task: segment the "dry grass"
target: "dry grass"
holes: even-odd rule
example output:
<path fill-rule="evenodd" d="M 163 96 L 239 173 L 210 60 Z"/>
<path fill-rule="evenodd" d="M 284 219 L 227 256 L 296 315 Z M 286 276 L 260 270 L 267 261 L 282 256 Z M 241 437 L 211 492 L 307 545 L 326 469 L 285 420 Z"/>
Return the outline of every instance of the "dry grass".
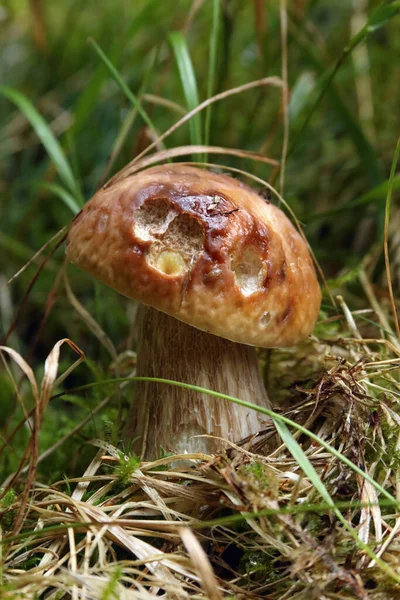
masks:
<path fill-rule="evenodd" d="M 31 440 L 23 459 L 32 466 L 6 482 L 0 513 L 2 532 L 3 598 L 90 599 L 123 598 L 267 598 L 283 600 L 287 598 L 350 599 L 396 598 L 400 591 L 398 534 L 400 530 L 398 505 L 386 501 L 372 484 L 319 444 L 297 430 L 292 432 L 359 542 L 350 533 L 320 497 L 313 484 L 279 438 L 272 421 L 266 417 L 264 432 L 218 456 L 190 455 L 168 456 L 151 463 L 140 463 L 138 459 L 99 439 L 91 442 L 100 449 L 82 477 L 59 481 L 50 486 L 35 482 L 33 466 L 37 461 L 37 436 L 46 403 L 61 380 L 57 378 L 60 342 L 47 359 L 43 383 L 39 387 L 28 365 L 13 351 L 5 350 L 21 367 L 38 397 Z M 400 347 L 391 333 L 382 331 L 379 321 L 385 311 L 362 310 L 353 314 L 339 297 L 342 312 L 318 324 L 319 336 L 294 349 L 274 352 L 264 364 L 276 410 L 300 424 L 328 443 L 399 500 L 400 444 L 398 406 L 400 391 L 396 376 L 400 359 Z M 369 556 L 362 544 L 367 544 L 377 558 Z M 20 494 L 10 491 L 10 483 Z"/>
<path fill-rule="evenodd" d="M 170 456 L 145 464 L 109 442 L 97 439 L 87 442 L 99 450 L 82 475 L 52 483 L 51 475 L 44 484 L 38 476 L 40 462 L 76 436 L 93 415 L 115 399 L 108 384 L 93 412 L 40 454 L 39 441 L 49 404 L 54 401 L 67 377 L 85 357 L 71 340 L 59 340 L 44 365 L 40 382 L 34 369 L 36 343 L 42 335 L 59 287 L 64 286 L 66 299 L 85 327 L 107 352 L 102 373 L 134 376 L 135 359 L 129 334 L 125 349 L 116 348 L 107 333 L 75 296 L 61 266 L 47 298 L 43 317 L 30 348 L 32 361 L 26 360 L 12 347 L 0 347 L 0 356 L 24 418 L 10 433 L 11 419 L 7 420 L 0 453 L 10 452 L 22 427 L 30 433 L 18 470 L 0 484 L 0 597 L 6 599 L 93 600 L 165 598 L 307 600 L 387 600 L 400 597 L 400 435 L 399 386 L 400 343 L 396 333 L 396 298 L 388 296 L 386 286 L 374 287 L 383 278 L 374 271 L 382 252 L 371 247 L 361 265 L 330 284 L 339 311 L 325 307 L 314 336 L 296 349 L 259 353 L 274 410 L 309 430 L 290 430 L 301 451 L 282 442 L 271 418 L 265 417 L 265 431 L 217 456 L 192 455 Z M 332 51 L 305 9 L 280 0 L 280 68 L 280 77 L 266 77 L 263 67 L 254 80 L 214 94 L 212 80 L 207 98 L 191 111 L 163 96 L 162 84 L 138 99 L 176 112 L 182 117 L 159 136 L 151 126 L 136 131 L 135 158 L 110 181 L 167 159 L 200 153 L 224 155 L 273 169 L 271 176 L 258 169 L 268 181 L 231 165 L 225 168 L 267 188 L 283 203 L 284 182 L 291 179 L 285 161 L 305 128 L 325 91 L 340 115 L 342 106 L 333 86 L 316 96 L 309 110 L 289 125 L 289 76 L 298 68 L 288 47 L 288 32 L 300 48 L 302 38 L 324 57 Z M 340 141 L 328 152 L 339 128 L 329 112 L 305 138 L 304 153 L 316 165 L 308 187 L 295 186 L 295 195 L 325 210 L 358 198 L 367 184 L 352 171 L 354 158 Z M 262 110 L 268 120 L 257 122 L 266 139 L 254 134 L 247 149 L 225 148 L 226 144 L 239 147 L 253 117 L 246 110 L 235 111 L 238 135 L 231 138 L 231 123 L 220 137 L 222 145 L 186 145 L 160 151 L 163 141 L 212 105 L 250 90 L 261 92 L 264 86 L 268 94 Z M 346 86 L 354 76 L 360 121 L 374 140 L 372 106 L 384 111 L 388 141 L 394 125 L 387 117 L 393 94 L 386 93 L 395 76 L 394 61 L 386 60 L 384 81 L 370 79 L 369 70 L 357 69 L 345 78 Z M 38 277 L 56 252 L 63 229 L 47 243 L 52 246 L 29 285 L 13 318 L 6 285 L 0 289 L 1 307 L 10 306 L 6 337 L 10 346 Z M 37 145 L 37 139 L 27 136 L 19 114 L 10 121 L 4 146 L 10 154 Z M 367 173 L 389 152 L 382 142 L 365 158 L 365 144 L 358 134 L 358 120 L 345 122 Z M 394 256 L 392 270 L 398 288 L 399 257 L 398 213 L 389 231 L 389 197 L 384 239 L 390 288 L 389 248 Z M 260 65 L 264 48 L 274 43 L 263 2 L 253 2 Z M 100 180 L 104 183 L 122 151 L 139 107 L 123 122 Z M 41 2 L 31 2 L 34 43 L 45 52 L 49 44 Z M 332 70 L 317 60 L 302 64 L 300 73 L 320 76 L 335 73 L 349 51 L 347 45 Z M 80 358 L 60 375 L 60 349 L 66 341 Z M 70 127 L 71 116 L 60 103 L 52 128 L 57 135 Z M 70 192 L 78 187 L 53 147 L 53 161 Z M 363 2 L 355 7 L 352 24 L 354 37 L 367 20 Z M 334 255 L 347 239 L 346 234 L 319 242 Z M 329 141 L 319 161 L 313 149 L 316 132 Z M 182 30 L 187 32 L 201 7 L 202 2 L 195 2 Z M 280 108 L 272 121 L 265 107 L 279 97 Z M 353 53 L 354 66 L 369 58 L 367 47 L 359 46 L 364 55 Z M 49 149 L 52 136 L 51 128 L 39 139 Z M 337 265 L 355 265 L 339 258 L 329 272 L 337 272 Z M 115 386 L 123 400 L 128 381 Z M 171 60 L 162 66 L 165 79 L 170 77 Z M 347 212 L 335 222 L 347 230 Z M 92 147 L 97 147 L 101 136 L 94 127 Z M 301 450 L 314 471 L 305 471 Z M 75 147 L 87 148 L 87 142 L 76 137 Z M 142 151 L 140 135 L 152 143 Z M 340 294 L 346 294 L 355 310 L 350 310 Z M 325 487 L 331 502 L 327 502 L 318 483 Z M 355 230 L 359 228 L 358 215 L 351 217 Z M 95 110 L 89 98 L 86 114 Z M 305 166 L 296 156 L 293 165 Z M 382 50 L 379 45 L 373 49 L 380 57 Z M 357 292 L 351 295 L 356 276 Z M 272 187 L 279 178 L 279 192 Z M 46 174 L 53 180 L 54 168 Z M 87 86 L 85 74 L 81 91 Z"/>

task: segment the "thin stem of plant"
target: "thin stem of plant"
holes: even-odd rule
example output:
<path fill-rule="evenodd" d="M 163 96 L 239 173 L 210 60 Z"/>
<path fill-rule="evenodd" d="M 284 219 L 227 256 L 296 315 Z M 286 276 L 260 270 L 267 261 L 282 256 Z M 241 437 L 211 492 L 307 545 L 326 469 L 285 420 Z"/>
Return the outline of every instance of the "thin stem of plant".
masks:
<path fill-rule="evenodd" d="M 384 252 L 386 272 L 388 288 L 392 310 L 396 334 L 399 341 L 400 341 L 400 330 L 392 284 L 390 267 L 388 243 L 389 229 L 390 215 L 391 201 L 393 186 L 393 182 L 400 153 L 400 138 L 399 136 L 397 143 L 391 168 L 388 191 L 386 200 L 385 211 L 384 234 Z"/>
<path fill-rule="evenodd" d="M 282 102 L 283 122 L 284 132 L 281 163 L 280 168 L 280 193 L 284 196 L 285 171 L 289 140 L 289 114 L 288 110 L 289 102 L 288 73 L 287 46 L 287 9 L 286 0 L 280 0 L 280 7 L 281 39 L 282 82 Z"/>

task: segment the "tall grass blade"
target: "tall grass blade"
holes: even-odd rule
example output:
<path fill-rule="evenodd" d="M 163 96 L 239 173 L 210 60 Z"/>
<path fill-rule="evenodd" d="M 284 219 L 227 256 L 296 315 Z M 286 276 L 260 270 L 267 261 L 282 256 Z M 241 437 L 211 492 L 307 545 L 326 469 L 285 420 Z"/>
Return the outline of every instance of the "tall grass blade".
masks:
<path fill-rule="evenodd" d="M 108 70 L 122 91 L 136 109 L 143 120 L 149 128 L 156 132 L 155 126 L 137 98 L 132 92 L 124 81 L 115 67 L 94 39 L 90 39 L 89 41 L 100 58 L 106 66 Z"/>
<path fill-rule="evenodd" d="M 384 26 L 393 18 L 399 14 L 400 10 L 400 0 L 396 0 L 389 3 L 385 1 L 374 10 L 369 17 L 366 27 L 369 33 L 374 32 Z"/>
<path fill-rule="evenodd" d="M 393 291 L 390 268 L 389 257 L 388 239 L 389 233 L 389 226 L 391 206 L 391 201 L 393 189 L 393 183 L 396 169 L 400 154 L 400 136 L 399 138 L 396 147 L 392 164 L 388 185 L 388 190 L 385 207 L 384 232 L 384 253 L 386 272 L 387 281 L 395 328 L 398 340 L 400 340 L 400 332 L 396 304 Z"/>
<path fill-rule="evenodd" d="M 75 106 L 74 115 L 74 123 L 72 129 L 75 135 L 84 128 L 92 110 L 98 102 L 100 92 L 108 74 L 108 70 L 105 64 L 101 64 L 95 71 L 90 81 L 81 94 Z M 130 41 L 146 24 L 153 10 L 152 2 L 148 1 L 134 18 L 128 30 L 124 36 L 125 39 Z M 118 38 L 114 43 L 109 53 L 111 63 L 118 65 L 124 44 L 124 39 Z"/>
<path fill-rule="evenodd" d="M 80 95 L 74 110 L 74 122 L 72 126 L 72 132 L 75 136 L 82 130 L 87 127 L 91 112 L 93 111 L 95 106 L 99 102 L 99 97 L 102 87 L 108 76 L 108 71 L 105 65 L 101 64 L 97 68 L 89 81 Z M 110 53 L 111 59 L 113 63 L 118 63 L 121 52 L 119 44 L 113 47 Z"/>
<path fill-rule="evenodd" d="M 74 197 L 76 202 L 82 205 L 80 189 L 69 164 L 57 139 L 44 119 L 29 100 L 20 92 L 12 88 L 5 86 L 0 86 L 0 93 L 7 98 L 17 106 L 31 124 L 46 150 L 49 156 L 54 163 L 61 180 L 62 180 Z"/>
<path fill-rule="evenodd" d="M 352 210 L 360 206 L 377 201 L 379 201 L 385 198 L 388 192 L 389 186 L 389 181 L 385 181 L 367 192 L 358 198 L 345 204 L 333 208 L 323 212 L 315 213 L 304 218 L 306 222 L 316 220 L 349 210 Z M 391 185 L 392 187 L 392 191 L 400 190 L 400 175 L 398 175 L 393 177 Z"/>
<path fill-rule="evenodd" d="M 168 37 L 174 52 L 175 57 L 187 105 L 190 111 L 196 108 L 199 104 L 199 98 L 196 80 L 193 67 L 185 38 L 181 32 L 171 32 Z M 198 145 L 202 144 L 201 123 L 201 115 L 197 112 L 189 122 L 191 139 L 191 144 Z"/>
<path fill-rule="evenodd" d="M 66 390 L 54 397 L 60 397 L 67 394 L 74 394 L 79 391 L 83 391 L 101 385 L 121 383 L 128 381 L 142 381 L 158 383 L 175 386 L 208 395 L 216 398 L 220 398 L 269 416 L 273 421 L 278 420 L 283 423 L 292 427 L 304 434 L 317 443 L 356 473 L 371 483 L 375 489 L 391 501 L 396 502 L 400 508 L 400 502 L 395 499 L 385 488 L 376 481 L 366 472 L 360 468 L 326 441 L 305 427 L 283 415 L 277 413 L 272 410 L 223 393 L 217 392 L 203 387 L 168 379 L 152 377 L 135 377 L 117 378 L 94 382 L 71 389 Z"/>
<path fill-rule="evenodd" d="M 290 100 L 288 108 L 289 119 L 291 123 L 295 122 L 305 108 L 310 99 L 313 92 L 314 92 L 316 83 L 314 75 L 307 70 L 300 75 L 294 84 L 291 90 Z"/>
<path fill-rule="evenodd" d="M 337 517 L 363 551 L 378 564 L 383 571 L 400 583 L 400 577 L 390 566 L 373 552 L 358 536 L 356 532 L 343 516 L 329 494 L 325 486 L 304 452 L 285 425 L 291 425 L 325 448 L 329 452 L 363 478 L 371 483 L 373 487 L 392 502 L 396 502 L 395 498 L 368 474 L 317 435 L 290 419 L 271 410 L 225 394 L 190 384 L 161 378 L 147 377 L 132 377 L 130 378 L 121 378 L 88 384 L 64 392 L 70 393 L 113 382 L 118 383 L 126 381 L 148 381 L 176 386 L 230 401 L 237 404 L 267 415 L 271 417 L 278 432 L 288 449 L 309 478 L 316 489 L 322 496 L 325 501 L 332 509 Z"/>
<path fill-rule="evenodd" d="M 75 216 L 79 212 L 81 208 L 72 195 L 60 185 L 45 182 L 40 186 L 47 190 L 60 198 L 65 205 L 69 208 Z"/>
<path fill-rule="evenodd" d="M 315 470 L 312 464 L 300 446 L 294 438 L 284 423 L 278 419 L 273 419 L 274 424 L 282 440 L 297 463 L 312 483 L 314 487 L 319 493 L 325 501 L 331 508 L 338 519 L 350 534 L 361 549 L 378 564 L 382 570 L 399 583 L 400 577 L 388 564 L 377 556 L 360 538 L 351 525 L 347 522 L 331 497 L 326 487 Z"/>
<path fill-rule="evenodd" d="M 312 482 L 315 488 L 320 494 L 321 496 L 330 507 L 335 508 L 335 504 L 329 493 L 313 466 L 296 440 L 295 440 L 285 424 L 278 419 L 273 419 L 274 424 L 282 440 L 297 463 Z"/>
<path fill-rule="evenodd" d="M 361 166 L 362 164 L 366 176 L 370 181 L 371 185 L 376 186 L 384 179 L 375 150 L 368 140 L 361 128 L 357 120 L 352 114 L 341 97 L 333 81 L 334 75 L 332 68 L 327 70 L 325 66 L 308 42 L 303 42 L 298 36 L 294 36 L 294 40 L 320 75 L 315 87 L 315 99 L 310 105 L 301 125 L 292 137 L 292 142 L 289 148 L 288 154 L 291 154 L 302 137 L 316 109 L 327 93 L 333 106 L 341 120 L 344 128 L 354 145 L 358 154 Z"/>
<path fill-rule="evenodd" d="M 217 59 L 218 43 L 220 24 L 220 0 L 213 0 L 213 8 L 212 25 L 210 37 L 209 54 L 209 67 L 208 76 L 207 97 L 211 98 L 214 94 Z M 210 130 L 212 106 L 211 104 L 206 108 L 205 119 L 205 123 L 204 144 L 208 146 L 210 138 Z"/>
<path fill-rule="evenodd" d="M 350 40 L 333 66 L 323 73 L 318 86 L 319 90 L 315 101 L 309 110 L 296 136 L 293 140 L 289 152 L 291 153 L 308 125 L 317 107 L 330 87 L 338 71 L 346 59 L 358 45 L 366 41 L 369 35 L 385 25 L 400 12 L 400 2 L 396 1 L 389 4 L 386 2 L 382 3 L 376 10 L 371 13 L 365 26 Z M 376 155 L 356 122 L 353 118 L 344 103 L 341 107 L 342 118 L 345 117 L 347 128 L 351 130 L 353 139 L 360 152 L 360 158 L 367 161 L 366 168 L 373 178 L 373 184 L 376 185 L 379 181 L 383 179 Z M 321 72 L 322 66 L 318 58 L 314 57 L 314 62 Z M 331 91 L 335 96 L 335 104 L 342 103 L 337 93 Z"/>
<path fill-rule="evenodd" d="M 113 144 L 105 170 L 101 178 L 100 186 L 108 180 L 110 173 L 119 154 L 120 153 L 136 119 L 138 112 L 136 108 L 132 108 L 123 122 Z M 142 98 L 151 78 L 153 74 L 156 61 L 158 57 L 158 48 L 156 51 L 150 55 L 150 62 L 145 71 L 145 76 L 141 84 L 138 96 Z"/>

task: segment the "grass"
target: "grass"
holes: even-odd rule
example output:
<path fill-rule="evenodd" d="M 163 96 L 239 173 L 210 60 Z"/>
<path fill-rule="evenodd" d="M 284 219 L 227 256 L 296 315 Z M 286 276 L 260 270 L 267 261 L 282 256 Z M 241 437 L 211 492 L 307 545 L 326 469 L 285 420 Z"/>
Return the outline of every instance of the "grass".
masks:
<path fill-rule="evenodd" d="M 178 3 L 95 4 L 66 0 L 63 12 L 43 1 L 27 5 L 8 0 L 0 17 L 3 85 L 0 89 L 1 221 L 0 326 L 3 348 L 0 370 L 0 589 L 5 598 L 151 598 L 159 594 L 174 598 L 308 598 L 389 600 L 399 595 L 399 378 L 400 344 L 398 326 L 398 166 L 400 121 L 398 107 L 399 2 L 333 3 L 321 0 L 292 3 L 234 2 Z M 286 208 L 298 218 L 328 283 L 315 333 L 295 349 L 260 351 L 260 363 L 274 408 L 265 411 L 265 430 L 251 442 L 233 445 L 219 456 L 186 455 L 184 464 L 168 452 L 153 463 L 141 462 L 121 444 L 118 423 L 134 393 L 136 348 L 133 304 L 65 264 L 60 232 L 100 184 L 128 163 L 126 173 L 161 160 L 189 160 L 190 156 L 213 164 L 272 192 L 273 202 L 281 201 L 274 185 L 284 179 Z M 282 62 L 287 63 L 289 96 L 281 86 Z"/>

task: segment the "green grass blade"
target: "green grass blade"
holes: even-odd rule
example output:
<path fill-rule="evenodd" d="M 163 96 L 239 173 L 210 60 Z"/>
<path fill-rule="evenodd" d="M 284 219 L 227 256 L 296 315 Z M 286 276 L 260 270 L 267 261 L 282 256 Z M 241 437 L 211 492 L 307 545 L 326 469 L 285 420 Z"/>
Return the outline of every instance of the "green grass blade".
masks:
<path fill-rule="evenodd" d="M 214 93 L 217 59 L 218 42 L 220 23 L 220 0 L 213 0 L 213 10 L 212 25 L 210 37 L 209 64 L 208 79 L 207 94 L 207 98 L 211 98 Z M 206 108 L 205 119 L 205 123 L 204 144 L 209 146 L 210 134 L 211 116 L 213 105 L 211 104 Z M 205 159 L 207 162 L 207 157 Z"/>
<path fill-rule="evenodd" d="M 229 401 L 266 415 L 272 419 L 277 420 L 296 429 L 307 436 L 325 449 L 356 473 L 373 485 L 375 489 L 391 501 L 396 502 L 400 509 L 400 501 L 398 501 L 367 473 L 361 469 L 345 456 L 338 451 L 332 446 L 314 433 L 296 422 L 271 410 L 240 399 L 232 396 L 190 384 L 162 378 L 148 377 L 137 377 L 117 378 L 94 382 L 70 389 L 54 396 L 53 398 L 60 397 L 66 394 L 71 394 L 102 385 L 121 383 L 128 381 L 142 381 L 158 383 L 175 386 Z"/>
<path fill-rule="evenodd" d="M 317 490 L 335 513 L 337 517 L 363 551 L 379 565 L 381 569 L 400 583 L 400 577 L 359 538 L 356 532 L 343 516 L 333 501 L 311 463 L 299 445 L 287 429 L 286 425 L 290 425 L 314 440 L 342 462 L 363 478 L 368 481 L 382 494 L 393 503 L 397 500 L 368 474 L 339 452 L 332 446 L 307 429 L 295 422 L 266 408 L 258 406 L 234 397 L 193 385 L 161 378 L 143 377 L 134 377 L 130 378 L 123 378 L 88 384 L 64 393 L 70 393 L 109 383 L 117 383 L 127 381 L 149 381 L 176 386 L 230 401 L 237 404 L 267 415 L 271 417 L 287 447 L 304 471 L 310 478 Z"/>
<path fill-rule="evenodd" d="M 374 10 L 369 17 L 366 27 L 368 31 L 368 33 L 372 33 L 384 26 L 393 18 L 399 14 L 400 10 L 400 0 L 396 0 L 389 3 L 385 1 Z"/>
<path fill-rule="evenodd" d="M 74 110 L 74 122 L 72 129 L 75 136 L 87 124 L 87 120 L 96 103 L 99 101 L 99 95 L 103 85 L 108 75 L 108 70 L 105 64 L 101 64 L 95 71 L 88 84 L 80 95 Z M 145 26 L 147 21 L 151 16 L 153 9 L 152 1 L 148 1 L 138 14 L 134 16 L 132 23 L 123 38 L 116 39 L 109 52 L 110 62 L 118 65 L 124 45 L 124 39 L 130 40 Z"/>
<path fill-rule="evenodd" d="M 389 227 L 393 186 L 393 182 L 400 154 L 400 137 L 398 138 L 390 173 L 388 184 L 388 191 L 385 205 L 384 222 L 384 253 L 388 290 L 393 313 L 393 317 L 397 338 L 400 339 L 400 331 L 396 305 L 392 283 L 389 258 L 389 247 L 388 243 L 389 233 Z"/>
<path fill-rule="evenodd" d="M 367 473 L 359 468 L 353 463 L 329 444 L 305 428 L 293 421 L 273 411 L 231 396 L 193 385 L 161 378 L 145 377 L 133 377 L 131 378 L 122 378 L 113 380 L 114 383 L 126 381 L 143 381 L 168 384 L 187 389 L 230 401 L 237 404 L 267 415 L 271 417 L 276 427 L 278 432 L 288 449 L 299 465 L 310 479 L 314 486 L 361 549 L 389 576 L 400 584 L 400 576 L 368 547 L 358 536 L 353 527 L 347 522 L 334 502 L 322 481 L 304 452 L 285 425 L 291 425 L 317 442 L 357 473 L 367 480 L 379 491 L 399 507 L 399 502 Z M 69 392 L 86 389 L 101 384 L 109 383 L 109 380 L 75 388 Z"/>
<path fill-rule="evenodd" d="M 104 64 L 100 64 L 97 68 L 91 78 L 80 95 L 74 110 L 74 122 L 72 126 L 72 131 L 75 136 L 88 125 L 88 120 L 92 111 L 99 100 L 99 96 L 103 85 L 108 76 L 108 71 Z M 112 49 L 110 53 L 112 61 L 118 63 L 120 53 L 120 49 L 119 45 L 115 45 Z"/>
<path fill-rule="evenodd" d="M 117 70 L 94 39 L 90 39 L 89 41 L 100 58 L 106 66 L 108 70 L 120 88 L 132 104 L 137 110 L 139 114 L 148 127 L 154 131 L 156 131 L 155 125 L 153 123 L 147 113 L 143 108 L 139 101 L 129 88 L 118 72 Z"/>
<path fill-rule="evenodd" d="M 367 23 L 348 43 L 334 65 L 324 73 L 323 80 L 321 81 L 320 90 L 315 103 L 311 107 L 307 115 L 301 128 L 292 144 L 292 149 L 307 126 L 313 114 L 343 63 L 356 47 L 365 41 L 369 35 L 387 24 L 393 18 L 397 15 L 400 9 L 400 1 L 392 2 L 389 6 L 385 0 L 375 11 L 370 14 Z"/>
<path fill-rule="evenodd" d="M 69 208 L 74 215 L 80 212 L 80 207 L 72 195 L 66 190 L 62 187 L 56 184 L 48 183 L 44 183 L 40 186 L 47 190 L 60 198 L 65 205 Z"/>
<path fill-rule="evenodd" d="M 288 109 L 290 124 L 295 123 L 297 119 L 307 105 L 315 89 L 316 84 L 314 74 L 307 71 L 302 73 L 295 82 L 291 90 L 291 94 Z"/>
<path fill-rule="evenodd" d="M 358 122 L 342 99 L 336 87 L 333 82 L 334 77 L 339 68 L 335 67 L 327 70 L 325 66 L 308 42 L 303 42 L 298 36 L 294 36 L 294 40 L 310 62 L 320 75 L 315 88 L 315 99 L 311 104 L 305 117 L 302 123 L 292 138 L 292 142 L 288 152 L 291 154 L 302 137 L 316 109 L 324 97 L 328 95 L 331 103 L 342 122 L 344 128 L 353 143 L 359 157 L 360 163 L 363 166 L 366 177 L 369 179 L 372 186 L 378 185 L 384 178 L 374 147 L 369 142 Z"/>
<path fill-rule="evenodd" d="M 326 503 L 319 503 L 317 504 L 306 504 L 283 506 L 276 508 L 268 508 L 253 512 L 248 512 L 242 511 L 238 514 L 234 514 L 220 517 L 214 519 L 198 521 L 194 522 L 190 525 L 193 530 L 198 530 L 207 529 L 220 526 L 227 526 L 236 523 L 242 522 L 249 518 L 255 518 L 282 515 L 302 514 L 310 512 L 324 513 L 331 510 L 331 506 Z M 0 540 L 0 546 L 4 545 L 13 541 L 22 540 L 29 538 L 33 538 L 53 532 L 65 532 L 68 528 L 97 527 L 102 528 L 109 522 L 103 522 L 67 521 L 69 523 L 46 526 L 41 528 L 31 529 L 13 536 L 2 537 Z M 354 509 L 374 506 L 377 504 L 351 501 L 340 501 L 335 505 L 341 509 Z M 379 504 L 380 507 L 390 507 L 394 505 L 393 502 L 382 500 Z M 68 489 L 68 480 L 66 479 L 65 483 Z M 150 469 L 147 473 L 153 473 Z M 112 520 L 108 523 L 112 525 Z"/>
<path fill-rule="evenodd" d="M 107 179 L 122 148 L 131 130 L 138 113 L 137 108 L 132 108 L 128 115 L 124 120 L 117 135 L 113 144 L 103 181 Z M 141 84 L 138 96 L 141 97 L 144 93 L 154 73 L 154 68 L 156 64 L 158 56 L 158 48 L 156 51 L 150 55 L 150 60 L 148 68 L 145 71 L 145 76 Z"/>
<path fill-rule="evenodd" d="M 31 124 L 46 150 L 49 156 L 54 163 L 61 180 L 62 180 L 74 197 L 76 202 L 82 204 L 80 189 L 69 164 L 58 141 L 49 127 L 46 122 L 33 105 L 22 93 L 12 88 L 5 86 L 0 86 L 0 93 L 14 103 L 24 115 Z"/>
<path fill-rule="evenodd" d="M 181 32 L 171 32 L 168 37 L 174 52 L 185 97 L 188 109 L 192 110 L 199 105 L 199 99 L 196 80 L 189 52 L 186 41 Z M 201 124 L 201 117 L 199 112 L 189 121 L 191 140 L 192 145 L 202 145 Z"/>
<path fill-rule="evenodd" d="M 312 45 L 300 43 L 295 35 L 295 41 L 306 50 L 307 54 L 311 56 L 314 64 L 322 74 L 319 82 L 317 96 L 309 110 L 300 128 L 293 139 L 289 152 L 290 154 L 302 136 L 305 129 L 308 125 L 317 107 L 329 89 L 335 104 L 339 110 L 345 125 L 358 150 L 361 161 L 365 168 L 367 176 L 370 178 L 372 185 L 377 185 L 383 178 L 376 153 L 369 143 L 358 124 L 340 98 L 337 92 L 332 86 L 332 82 L 343 63 L 356 47 L 365 42 L 369 35 L 385 25 L 400 12 L 400 1 L 390 3 L 384 2 L 374 11 L 370 14 L 367 23 L 348 43 L 334 65 L 330 69 L 326 70 L 317 56 L 311 52 Z M 381 226 L 383 223 L 383 208 L 381 208 Z"/>
<path fill-rule="evenodd" d="M 352 210 L 362 205 L 385 199 L 389 188 L 389 181 L 385 181 L 356 199 L 352 201 L 337 207 L 319 213 L 315 213 L 303 219 L 307 222 L 312 221 L 328 217 L 348 210 Z M 400 175 L 396 175 L 392 181 L 392 190 L 395 191 L 400 190 Z"/>
<path fill-rule="evenodd" d="M 309 478 L 318 492 L 319 492 L 321 496 L 330 507 L 335 508 L 335 504 L 328 491 L 309 460 L 296 440 L 295 440 L 285 424 L 278 419 L 273 418 L 273 422 L 282 440 L 291 454 L 303 471 Z"/>
<path fill-rule="evenodd" d="M 400 137 L 397 142 L 393 159 L 390 173 L 388 181 L 386 183 L 387 192 L 386 199 L 385 222 L 385 227 L 388 233 L 390 217 L 391 205 L 393 190 L 400 186 L 400 175 L 395 178 L 395 174 L 400 155 Z M 394 184 L 397 183 L 397 186 Z"/>
<path fill-rule="evenodd" d="M 303 471 L 309 478 L 315 488 L 326 502 L 331 508 L 338 519 L 350 534 L 361 549 L 373 560 L 377 563 L 384 572 L 396 581 L 400 583 L 400 576 L 388 565 L 381 559 L 361 540 L 353 527 L 348 523 L 331 497 L 327 489 L 308 458 L 300 446 L 294 438 L 284 423 L 277 419 L 273 419 L 274 424 L 282 440 L 297 463 Z"/>
<path fill-rule="evenodd" d="M 242 522 L 248 518 L 257 518 L 265 516 L 270 516 L 300 514 L 311 512 L 324 513 L 331 510 L 331 505 L 325 502 L 324 503 L 302 504 L 295 505 L 291 504 L 285 506 L 281 505 L 276 508 L 271 507 L 252 512 L 242 511 L 238 514 L 227 515 L 208 520 L 204 520 L 191 523 L 191 528 L 198 530 L 221 526 L 225 526 Z M 97 525 L 100 527 L 104 527 L 104 522 L 98 523 L 88 522 L 70 521 L 66 524 L 62 524 L 44 527 L 40 529 L 29 530 L 14 536 L 4 537 L 0 540 L 0 546 L 6 543 L 17 540 L 22 540 L 30 537 L 39 536 L 54 531 L 63 531 L 69 527 L 81 527 L 86 524 L 91 527 Z M 336 503 L 337 508 L 344 509 L 360 509 L 373 506 L 388 507 L 393 507 L 395 503 L 385 500 L 381 500 L 379 504 L 354 501 L 340 501 Z M 70 486 L 67 478 L 65 484 L 67 488 Z M 147 470 L 146 473 L 151 474 L 153 470 Z"/>
<path fill-rule="evenodd" d="M 6 536 L 0 539 L 0 547 L 11 542 L 16 541 L 31 540 L 41 536 L 47 536 L 52 533 L 62 533 L 69 529 L 83 529 L 90 526 L 91 528 L 96 526 L 101 527 L 112 524 L 112 521 L 102 523 L 71 521 L 66 524 L 61 524 L 46 526 L 40 529 L 30 530 L 11 536 Z M 216 519 L 208 521 L 203 521 L 191 524 L 191 528 L 198 530 L 211 527 L 226 526 L 233 523 L 243 521 L 249 518 L 253 518 L 291 513 L 297 511 L 289 510 L 291 511 L 283 510 L 266 509 L 253 513 L 242 511 L 241 515 L 235 515 Z M 366 544 L 358 540 L 360 546 L 370 558 L 374 560 L 388 576 L 392 577 L 396 582 L 400 583 L 400 577 L 392 568 L 379 557 L 372 552 Z M 315 505 L 309 507 L 310 511 L 315 510 Z M 305 510 L 296 512 L 307 512 L 308 507 L 304 506 Z M 349 532 L 355 536 L 355 532 Z"/>
<path fill-rule="evenodd" d="M 262 509 L 254 512 L 247 512 L 243 511 L 239 514 L 228 515 L 209 520 L 191 524 L 192 528 L 197 530 L 219 526 L 229 525 L 234 523 L 241 522 L 247 518 L 254 518 L 266 516 L 273 516 L 289 514 L 290 515 L 303 514 L 311 512 L 324 513 L 332 510 L 331 503 L 321 502 L 319 503 L 312 503 L 280 505 L 279 507 L 275 508 Z M 382 500 L 378 503 L 370 503 L 355 501 L 339 501 L 335 503 L 336 508 L 341 509 L 349 510 L 359 509 L 376 506 L 383 508 L 389 507 L 393 507 L 394 503 L 386 499 Z M 147 473 L 151 473 L 150 469 Z"/>

